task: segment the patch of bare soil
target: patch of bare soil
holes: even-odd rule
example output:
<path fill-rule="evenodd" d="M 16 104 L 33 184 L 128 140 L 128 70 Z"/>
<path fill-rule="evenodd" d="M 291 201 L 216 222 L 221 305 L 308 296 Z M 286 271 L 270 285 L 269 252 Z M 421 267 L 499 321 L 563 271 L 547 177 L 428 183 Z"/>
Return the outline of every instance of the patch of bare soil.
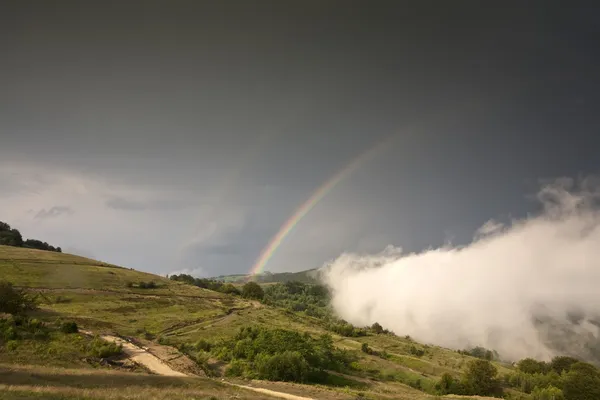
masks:
<path fill-rule="evenodd" d="M 158 344 L 154 342 L 142 339 L 130 339 L 131 342 L 141 348 L 158 358 L 175 370 L 183 372 L 189 375 L 202 376 L 206 376 L 206 373 L 193 361 L 187 356 L 174 347 Z"/>

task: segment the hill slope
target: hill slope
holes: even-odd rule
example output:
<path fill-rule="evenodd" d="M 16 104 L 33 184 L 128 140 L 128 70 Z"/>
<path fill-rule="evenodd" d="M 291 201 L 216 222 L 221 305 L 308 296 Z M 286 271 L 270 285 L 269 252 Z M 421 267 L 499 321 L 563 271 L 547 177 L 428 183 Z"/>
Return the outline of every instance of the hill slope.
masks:
<path fill-rule="evenodd" d="M 334 351 L 349 361 L 345 367 L 329 369 L 320 385 L 308 385 L 278 382 L 252 381 L 253 386 L 320 399 L 431 399 L 436 393 L 435 385 L 444 373 L 457 377 L 473 357 L 448 349 L 416 343 L 411 338 L 362 329 L 360 335 L 341 335 L 336 320 L 313 316 L 308 311 L 293 311 L 280 305 L 275 296 L 265 304 L 200 288 L 154 275 L 71 255 L 12 247 L 0 246 L 0 277 L 39 296 L 39 309 L 32 316 L 51 326 L 58 326 L 65 321 L 74 321 L 81 327 L 94 333 L 125 337 L 152 352 L 172 367 L 188 374 L 218 376 L 221 380 L 230 368 L 238 368 L 251 362 L 251 358 L 235 358 L 240 328 L 246 328 L 246 343 L 252 343 L 252 335 L 288 335 L 295 332 L 300 333 L 299 340 L 319 349 L 323 335 L 331 335 Z M 86 352 L 94 342 L 90 336 L 78 334 L 72 337 L 53 331 L 43 341 L 34 338 L 5 342 L 0 347 L 0 385 L 14 385 L 14 375 L 22 379 L 19 387 L 10 389 L 14 398 L 29 393 L 40 385 L 54 388 L 59 398 L 83 398 L 85 389 L 102 387 L 115 377 L 100 370 L 104 364 L 89 359 Z M 160 382 L 174 388 L 185 388 L 185 395 L 192 395 L 192 391 L 230 398 L 232 389 L 214 385 L 211 381 L 172 377 L 168 378 L 142 374 L 135 368 L 130 373 L 117 366 L 121 391 L 102 397 L 96 389 L 91 389 L 90 398 L 128 398 L 125 393 L 134 394 L 136 385 L 148 386 L 148 396 L 155 398 L 178 398 L 158 389 Z M 317 293 L 311 287 L 294 284 L 288 288 L 310 291 L 296 294 L 294 299 L 306 299 L 307 293 Z M 500 374 L 510 373 L 511 366 L 495 363 Z M 64 377 L 73 375 L 94 377 L 76 382 Z M 280 293 L 288 286 L 275 284 L 271 293 Z M 238 398 L 264 398 L 259 394 L 242 394 Z M 35 371 L 37 378 L 32 380 L 21 377 Z M 51 367 L 68 367 L 72 370 L 50 370 Z M 230 377 L 232 383 L 242 382 Z M 229 345 L 234 353 L 227 353 Z"/>

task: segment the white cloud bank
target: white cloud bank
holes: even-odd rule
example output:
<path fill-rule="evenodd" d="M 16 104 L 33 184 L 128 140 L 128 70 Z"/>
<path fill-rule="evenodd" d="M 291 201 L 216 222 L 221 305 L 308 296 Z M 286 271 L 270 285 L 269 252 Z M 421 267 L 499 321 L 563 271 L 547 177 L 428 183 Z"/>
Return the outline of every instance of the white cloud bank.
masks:
<path fill-rule="evenodd" d="M 403 254 L 399 249 L 392 247 L 377 255 L 343 254 L 323 268 L 323 280 L 333 291 L 333 307 L 341 317 L 356 325 L 367 325 L 376 321 L 399 334 L 407 334 L 421 341 L 454 348 L 463 348 L 479 345 L 497 350 L 503 357 L 514 360 L 529 356 L 547 359 L 557 353 L 548 340 L 566 327 L 593 339 L 598 339 L 598 327 L 585 318 L 574 326 L 567 315 L 575 311 L 589 318 L 600 316 L 600 213 L 596 209 L 600 196 L 600 187 L 591 179 L 582 180 L 576 185 L 571 179 L 562 179 L 542 188 L 537 197 L 544 207 L 542 214 L 502 226 L 492 220 L 476 233 L 473 243 L 459 248 L 449 246 L 413 254 Z M 562 328 L 547 329 L 534 322 L 533 315 L 549 317 Z M 582 346 L 569 339 L 561 344 L 563 352 L 577 353 Z"/>

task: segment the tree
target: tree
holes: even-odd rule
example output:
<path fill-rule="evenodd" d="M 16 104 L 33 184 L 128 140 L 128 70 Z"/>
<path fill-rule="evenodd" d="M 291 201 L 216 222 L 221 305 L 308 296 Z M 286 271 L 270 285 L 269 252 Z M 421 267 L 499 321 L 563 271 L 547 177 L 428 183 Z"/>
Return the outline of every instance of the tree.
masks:
<path fill-rule="evenodd" d="M 381 334 L 383 332 L 383 328 L 379 323 L 375 322 L 372 326 L 371 329 L 377 334 Z"/>
<path fill-rule="evenodd" d="M 532 400 L 564 400 L 565 398 L 563 392 L 559 389 L 553 386 L 551 386 L 542 389 L 537 387 L 532 391 L 531 396 Z"/>
<path fill-rule="evenodd" d="M 303 382 L 307 380 L 309 369 L 309 365 L 303 356 L 298 351 L 285 351 L 282 353 L 276 354 L 272 356 L 262 353 L 258 355 L 256 362 L 256 369 L 260 378 L 275 381 L 286 381 Z"/>
<path fill-rule="evenodd" d="M 569 372 L 565 376 L 563 382 L 563 388 L 564 398 L 567 400 L 596 400 L 600 399 L 600 373 L 597 368 L 590 364 L 581 362 L 579 362 L 572 365 Z"/>
<path fill-rule="evenodd" d="M 567 356 L 556 356 L 551 360 L 550 364 L 550 368 L 557 372 L 556 373 L 560 374 L 564 371 L 569 371 L 572 365 L 577 363 L 580 361 L 575 358 Z"/>
<path fill-rule="evenodd" d="M 452 375 L 448 373 L 444 373 L 436 384 L 435 386 L 437 391 L 442 395 L 451 394 L 462 394 L 463 390 L 462 390 L 460 382 L 455 379 Z"/>
<path fill-rule="evenodd" d="M 36 308 L 35 300 L 22 290 L 14 288 L 10 282 L 0 281 L 0 313 L 17 314 L 21 314 Z"/>
<path fill-rule="evenodd" d="M 248 282 L 243 286 L 242 291 L 242 296 L 245 298 L 260 300 L 262 300 L 264 296 L 264 292 L 261 286 L 255 282 Z"/>
<path fill-rule="evenodd" d="M 548 366 L 545 362 L 536 360 L 531 358 L 527 358 L 520 360 L 517 364 L 517 368 L 521 371 L 525 373 L 532 374 L 537 374 L 535 373 L 543 374 L 548 371 Z"/>
<path fill-rule="evenodd" d="M 493 394 L 497 391 L 499 386 L 496 379 L 497 371 L 496 367 L 487 360 L 477 359 L 469 362 L 463 376 L 463 383 L 465 390 L 469 392 L 468 394 L 479 395 L 489 395 Z"/>
<path fill-rule="evenodd" d="M 23 241 L 21 233 L 16 229 L 11 229 L 11 226 L 8 224 L 0 221 L 0 245 L 4 245 L 11 246 L 20 247 L 23 245 Z"/>
<path fill-rule="evenodd" d="M 78 327 L 76 323 L 74 322 L 63 322 L 60 327 L 60 328 L 63 333 L 77 333 L 78 331 Z"/>
<path fill-rule="evenodd" d="M 234 284 L 228 283 L 226 284 L 225 284 L 221 287 L 220 291 L 224 293 L 236 295 L 240 295 L 240 290 L 233 285 Z"/>

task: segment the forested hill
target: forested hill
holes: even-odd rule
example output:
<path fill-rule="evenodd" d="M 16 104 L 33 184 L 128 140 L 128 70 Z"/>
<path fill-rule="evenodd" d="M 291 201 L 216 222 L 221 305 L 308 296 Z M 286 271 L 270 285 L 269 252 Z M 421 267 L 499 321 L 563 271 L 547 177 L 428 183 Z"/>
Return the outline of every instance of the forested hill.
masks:
<path fill-rule="evenodd" d="M 16 247 L 20 247 L 36 249 L 50 251 L 58 252 L 62 252 L 62 249 L 59 247 L 55 247 L 39 240 L 35 239 L 23 239 L 22 235 L 18 230 L 13 228 L 7 223 L 0 221 L 0 245 L 4 245 Z"/>

